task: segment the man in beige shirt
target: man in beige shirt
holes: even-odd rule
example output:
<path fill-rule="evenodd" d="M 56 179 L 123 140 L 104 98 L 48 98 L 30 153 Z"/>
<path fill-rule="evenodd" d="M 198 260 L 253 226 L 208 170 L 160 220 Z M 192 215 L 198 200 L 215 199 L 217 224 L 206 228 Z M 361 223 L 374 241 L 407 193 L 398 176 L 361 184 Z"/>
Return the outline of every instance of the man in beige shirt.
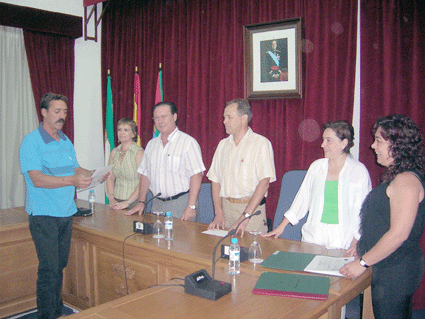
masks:
<path fill-rule="evenodd" d="M 270 141 L 261 135 L 254 133 L 248 125 L 252 117 L 252 110 L 247 100 L 237 99 L 227 103 L 223 115 L 226 132 L 229 136 L 221 141 L 216 149 L 210 169 L 207 176 L 212 181 L 212 193 L 215 211 L 215 217 L 208 229 L 228 228 L 233 229 L 245 218 L 259 210 L 261 214 L 248 219 L 242 223 L 238 230 L 243 237 L 245 228 L 247 231 L 258 230 L 264 233 L 267 232 L 267 227 L 265 207 L 265 201 L 270 183 L 276 180 L 273 151 Z"/>

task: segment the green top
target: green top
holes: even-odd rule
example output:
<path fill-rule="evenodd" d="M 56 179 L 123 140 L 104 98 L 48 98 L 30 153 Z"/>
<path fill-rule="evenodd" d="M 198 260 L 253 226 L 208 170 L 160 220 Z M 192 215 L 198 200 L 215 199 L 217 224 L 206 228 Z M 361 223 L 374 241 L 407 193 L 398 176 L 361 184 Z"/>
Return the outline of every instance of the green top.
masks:
<path fill-rule="evenodd" d="M 324 202 L 324 206 L 321 221 L 322 223 L 333 224 L 338 224 L 338 180 L 334 181 L 325 181 Z"/>

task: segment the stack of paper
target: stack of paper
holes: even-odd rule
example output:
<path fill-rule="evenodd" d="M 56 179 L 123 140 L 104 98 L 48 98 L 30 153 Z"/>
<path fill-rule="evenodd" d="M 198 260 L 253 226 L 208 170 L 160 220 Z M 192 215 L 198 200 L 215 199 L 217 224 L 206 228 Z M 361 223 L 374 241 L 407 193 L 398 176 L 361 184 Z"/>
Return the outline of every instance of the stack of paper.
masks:
<path fill-rule="evenodd" d="M 302 253 L 279 251 L 277 251 L 271 255 L 260 265 L 263 267 L 294 271 L 303 271 L 328 275 L 342 276 L 339 269 L 346 264 L 354 260 L 354 257 L 347 258 L 343 257 L 335 257 Z"/>
<path fill-rule="evenodd" d="M 307 266 L 303 271 L 321 274 L 339 276 L 343 276 L 339 271 L 344 265 L 354 260 L 354 257 L 345 258 L 343 257 L 334 257 L 319 255 L 317 255 Z"/>

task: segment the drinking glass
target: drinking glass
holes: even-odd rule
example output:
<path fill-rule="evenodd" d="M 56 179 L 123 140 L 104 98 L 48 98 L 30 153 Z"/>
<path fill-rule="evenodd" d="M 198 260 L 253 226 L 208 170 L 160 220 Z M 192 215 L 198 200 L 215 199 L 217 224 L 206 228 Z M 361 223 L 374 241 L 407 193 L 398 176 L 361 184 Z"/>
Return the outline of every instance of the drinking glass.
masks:
<path fill-rule="evenodd" d="M 257 235 L 261 234 L 262 232 L 258 230 L 253 230 L 255 231 L 250 231 L 250 232 L 254 237 L 253 243 L 251 245 L 249 249 L 249 261 L 252 263 L 256 264 L 261 263 L 263 262 L 262 251 L 260 246 L 257 241 Z"/>
<path fill-rule="evenodd" d="M 156 239 L 164 238 L 164 228 L 162 223 L 160 220 L 160 215 L 164 214 L 161 212 L 151 212 L 156 215 L 157 215 L 157 219 L 153 227 L 153 238 L 158 238 Z"/>

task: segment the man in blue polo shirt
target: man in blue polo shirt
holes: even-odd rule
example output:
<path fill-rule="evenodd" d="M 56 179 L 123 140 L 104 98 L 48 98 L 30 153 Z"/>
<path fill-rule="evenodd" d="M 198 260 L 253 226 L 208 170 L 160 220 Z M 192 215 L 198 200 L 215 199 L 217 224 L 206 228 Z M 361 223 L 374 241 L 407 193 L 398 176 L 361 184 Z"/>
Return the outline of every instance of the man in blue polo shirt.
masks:
<path fill-rule="evenodd" d="M 26 195 L 26 211 L 29 215 L 29 227 L 36 249 L 39 261 L 37 287 L 37 318 L 57 318 L 61 316 L 63 303 L 61 297 L 63 270 L 67 264 L 70 247 L 72 227 L 72 216 L 77 210 L 74 200 L 75 192 L 75 187 L 84 188 L 88 187 L 92 181 L 91 172 L 80 167 L 77 161 L 75 151 L 72 143 L 61 131 L 67 115 L 67 98 L 61 94 L 48 93 L 43 96 L 40 106 L 43 120 L 39 127 L 24 138 L 20 148 L 21 171 L 25 178 L 27 190 Z"/>

